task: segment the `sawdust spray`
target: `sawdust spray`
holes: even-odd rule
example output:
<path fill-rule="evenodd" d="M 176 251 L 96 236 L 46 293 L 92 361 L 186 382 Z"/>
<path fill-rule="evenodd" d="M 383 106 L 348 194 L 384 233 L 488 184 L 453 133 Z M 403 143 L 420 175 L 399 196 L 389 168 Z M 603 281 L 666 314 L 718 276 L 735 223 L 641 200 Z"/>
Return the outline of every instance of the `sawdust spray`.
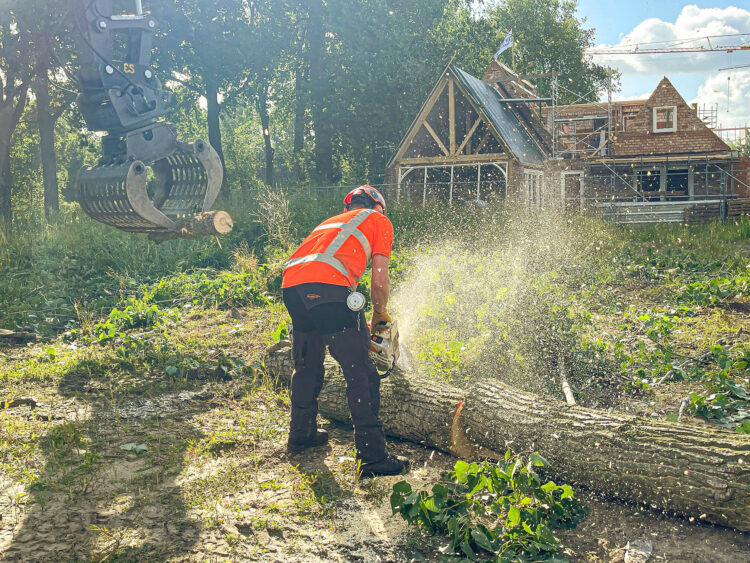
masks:
<path fill-rule="evenodd" d="M 446 217 L 440 218 L 441 229 L 407 245 L 404 271 L 396 279 L 392 307 L 399 324 L 402 351 L 409 366 L 458 383 L 465 383 L 475 378 L 494 377 L 524 389 L 541 393 L 560 393 L 555 380 L 561 368 L 573 375 L 602 368 L 580 351 L 580 336 L 587 317 L 576 306 L 576 296 L 605 272 L 613 240 L 611 232 L 600 223 L 582 217 L 553 214 L 510 213 L 506 211 L 480 210 L 457 219 L 451 216 L 452 227 L 445 229 Z"/>

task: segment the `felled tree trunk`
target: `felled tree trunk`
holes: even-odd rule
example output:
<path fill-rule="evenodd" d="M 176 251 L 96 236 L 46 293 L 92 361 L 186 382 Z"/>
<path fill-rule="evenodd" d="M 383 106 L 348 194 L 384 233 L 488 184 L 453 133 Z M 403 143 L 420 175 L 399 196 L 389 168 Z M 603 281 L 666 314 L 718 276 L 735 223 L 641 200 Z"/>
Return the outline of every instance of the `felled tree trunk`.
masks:
<path fill-rule="evenodd" d="M 179 231 L 173 231 L 157 232 L 149 234 L 149 239 L 159 243 L 169 239 L 176 238 L 191 238 L 209 235 L 224 235 L 230 233 L 233 227 L 233 220 L 228 212 L 220 210 L 213 210 L 200 213 L 194 216 L 185 218 L 179 225 Z"/>
<path fill-rule="evenodd" d="M 0 328 L 0 342 L 4 342 L 17 344 L 21 344 L 38 340 L 38 335 L 28 332 L 22 331 L 18 332 Z"/>
<path fill-rule="evenodd" d="M 750 532 L 750 437 L 720 429 L 688 424 L 670 423 L 624 414 L 616 414 L 575 406 L 518 391 L 498 382 L 485 381 L 465 391 L 410 371 L 394 373 L 382 383 L 381 417 L 388 434 L 440 449 L 460 457 L 499 457 L 509 446 L 513 451 L 536 450 L 551 462 L 555 478 L 580 485 L 603 494 Z M 326 370 L 326 382 L 320 395 L 320 413 L 341 422 L 349 420 L 343 377 L 338 366 L 330 364 Z M 266 356 L 266 365 L 270 373 L 287 382 L 291 377 L 292 364 L 289 345 L 279 344 Z"/>

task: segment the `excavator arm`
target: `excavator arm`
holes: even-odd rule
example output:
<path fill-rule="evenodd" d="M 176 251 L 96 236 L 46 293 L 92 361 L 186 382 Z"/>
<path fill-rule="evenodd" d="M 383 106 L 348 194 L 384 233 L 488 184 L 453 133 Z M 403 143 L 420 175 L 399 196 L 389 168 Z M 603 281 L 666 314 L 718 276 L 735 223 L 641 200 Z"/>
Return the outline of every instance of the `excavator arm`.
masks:
<path fill-rule="evenodd" d="M 125 231 L 144 232 L 159 240 L 170 234 L 185 234 L 184 222 L 199 213 L 208 211 L 218 195 L 223 179 L 223 168 L 216 152 L 209 144 L 199 139 L 192 143 L 180 142 L 173 125 L 160 120 L 168 111 L 171 94 L 163 88 L 151 63 L 152 40 L 157 27 L 157 21 L 143 9 L 141 0 L 133 0 L 134 14 L 113 14 L 112 0 L 72 0 L 80 65 L 77 75 L 79 86 L 78 106 L 89 129 L 102 132 L 102 155 L 97 165 L 80 171 L 76 185 L 76 196 L 83 209 L 94 219 Z"/>

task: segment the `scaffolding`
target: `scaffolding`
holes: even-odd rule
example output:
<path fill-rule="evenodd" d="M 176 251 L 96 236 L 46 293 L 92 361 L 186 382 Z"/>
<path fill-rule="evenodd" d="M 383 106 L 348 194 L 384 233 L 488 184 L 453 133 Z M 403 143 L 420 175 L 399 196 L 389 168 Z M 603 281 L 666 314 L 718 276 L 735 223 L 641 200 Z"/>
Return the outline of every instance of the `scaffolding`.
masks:
<path fill-rule="evenodd" d="M 697 116 L 711 129 L 715 131 L 718 127 L 718 104 L 701 104 L 703 105 L 694 104 Z"/>
<path fill-rule="evenodd" d="M 606 156 L 610 154 L 609 142 L 612 136 L 612 100 L 611 77 L 608 82 L 607 99 L 606 103 L 598 101 L 598 90 L 594 88 L 582 95 L 560 84 L 556 73 L 552 81 L 552 105 L 551 118 L 548 118 L 548 128 L 552 136 L 552 158 L 580 158 Z M 560 95 L 569 95 L 574 98 L 572 103 L 560 104 Z M 581 110 L 585 105 L 585 113 L 581 114 Z"/>

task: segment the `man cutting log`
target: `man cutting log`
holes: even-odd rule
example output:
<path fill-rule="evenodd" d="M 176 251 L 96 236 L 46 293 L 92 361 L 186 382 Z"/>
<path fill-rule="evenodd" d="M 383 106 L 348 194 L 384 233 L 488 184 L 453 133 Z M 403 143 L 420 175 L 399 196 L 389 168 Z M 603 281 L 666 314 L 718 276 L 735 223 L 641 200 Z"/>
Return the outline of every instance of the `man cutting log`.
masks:
<path fill-rule="evenodd" d="M 313 230 L 289 259 L 283 273 L 283 301 L 292 319 L 294 370 L 291 385 L 291 418 L 288 445 L 289 452 L 298 453 L 308 448 L 327 444 L 329 434 L 317 428 L 318 398 L 324 380 L 324 361 L 326 345 L 335 360 L 340 364 L 345 378 L 347 401 L 353 424 L 356 453 L 362 477 L 402 474 L 408 470 L 408 459 L 387 453 L 382 422 L 379 417 L 381 377 L 369 356 L 370 334 L 361 305 L 351 298 L 368 263 L 372 262 L 371 291 L 373 310 L 371 324 L 374 330 L 380 323 L 391 323 L 387 308 L 390 289 L 388 268 L 393 240 L 393 227 L 386 215 L 386 204 L 382 195 L 373 186 L 363 185 L 349 192 L 344 199 L 344 212 L 325 220 Z"/>

